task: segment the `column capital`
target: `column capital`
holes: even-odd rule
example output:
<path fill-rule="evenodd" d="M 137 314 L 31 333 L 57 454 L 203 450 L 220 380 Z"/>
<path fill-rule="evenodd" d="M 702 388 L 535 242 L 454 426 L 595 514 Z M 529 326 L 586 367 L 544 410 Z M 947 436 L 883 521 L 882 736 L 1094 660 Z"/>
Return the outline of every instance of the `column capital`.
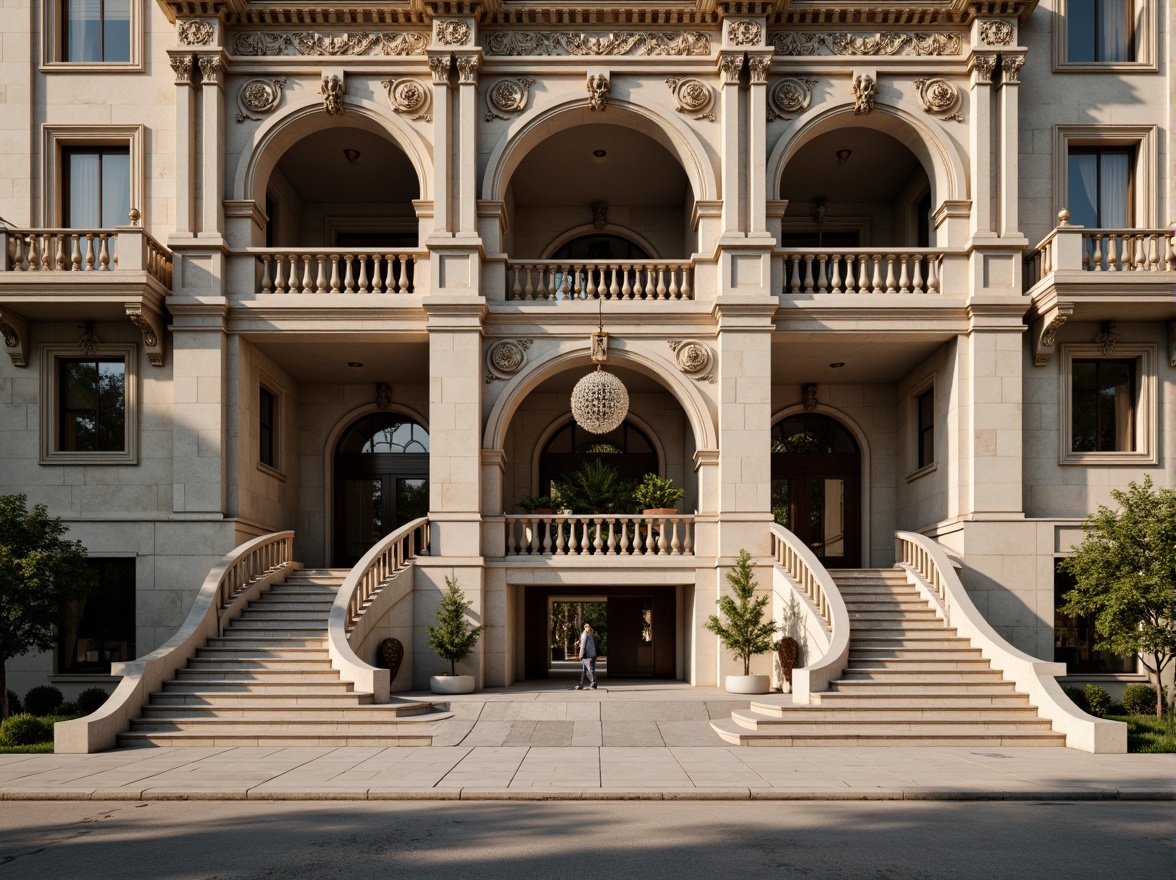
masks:
<path fill-rule="evenodd" d="M 223 89 L 226 67 L 225 58 L 222 51 L 218 51 L 214 53 L 204 54 L 198 54 L 197 59 L 201 76 L 201 86 L 215 86 Z"/>
<path fill-rule="evenodd" d="M 1000 86 L 1019 85 L 1019 73 L 1026 60 L 1026 50 L 1002 51 L 1000 62 L 1001 68 L 1001 79 Z"/>
<path fill-rule="evenodd" d="M 447 85 L 448 83 L 453 60 L 453 54 L 447 50 L 436 52 L 430 49 L 427 53 L 428 57 L 428 62 L 434 85 Z"/>
<path fill-rule="evenodd" d="M 744 63 L 746 52 L 741 51 L 721 51 L 718 56 L 717 63 L 717 69 L 722 78 L 722 85 L 738 84 Z"/>
<path fill-rule="evenodd" d="M 998 54 L 994 52 L 983 52 L 974 50 L 968 58 L 968 71 L 972 76 L 971 85 L 974 89 L 978 85 L 992 85 L 993 75 L 997 65 Z"/>
<path fill-rule="evenodd" d="M 479 48 L 471 52 L 454 53 L 454 61 L 458 74 L 458 82 L 462 85 L 477 85 L 477 74 L 483 59 L 483 53 Z"/>
<path fill-rule="evenodd" d="M 194 57 L 189 50 L 177 50 L 169 49 L 168 52 L 170 64 L 175 74 L 175 85 L 192 87 L 194 85 L 192 76 Z"/>

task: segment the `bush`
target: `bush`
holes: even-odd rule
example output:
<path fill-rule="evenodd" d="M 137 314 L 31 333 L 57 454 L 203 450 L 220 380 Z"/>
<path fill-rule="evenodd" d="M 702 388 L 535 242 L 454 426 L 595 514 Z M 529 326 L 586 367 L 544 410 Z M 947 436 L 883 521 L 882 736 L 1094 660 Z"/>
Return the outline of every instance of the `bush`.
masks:
<path fill-rule="evenodd" d="M 81 715 L 89 715 L 96 711 L 105 703 L 110 695 L 102 688 L 98 687 L 94 687 L 82 691 L 78 697 L 77 702 Z"/>
<path fill-rule="evenodd" d="M 1126 687 L 1121 701 L 1124 711 L 1129 715 L 1155 715 L 1156 709 L 1156 692 L 1153 686 L 1141 684 L 1134 684 Z"/>
<path fill-rule="evenodd" d="M 1105 717 L 1109 714 L 1112 706 L 1112 701 L 1108 692 L 1100 686 L 1093 684 L 1087 684 L 1084 689 L 1085 698 L 1089 707 L 1089 713 L 1098 717 Z"/>
<path fill-rule="evenodd" d="M 42 718 L 27 713 L 11 716 L 0 725 L 0 746 L 12 747 L 33 745 L 53 741 L 53 729 L 52 724 Z"/>
<path fill-rule="evenodd" d="M 1090 706 L 1085 693 L 1084 689 L 1074 686 L 1063 686 L 1063 691 L 1073 702 L 1080 709 L 1085 712 L 1090 712 Z"/>
<path fill-rule="evenodd" d="M 8 689 L 7 692 L 9 714 L 12 715 L 21 714 L 23 710 L 23 705 L 18 695 L 15 691 Z"/>
<path fill-rule="evenodd" d="M 80 717 L 83 713 L 78 703 L 73 701 L 65 701 L 54 711 L 54 718 L 59 718 L 70 719 Z"/>
<path fill-rule="evenodd" d="M 53 713 L 64 702 L 64 696 L 58 688 L 52 686 L 45 685 L 32 688 L 26 694 L 24 700 L 24 707 L 28 713 L 37 716 L 45 716 Z"/>

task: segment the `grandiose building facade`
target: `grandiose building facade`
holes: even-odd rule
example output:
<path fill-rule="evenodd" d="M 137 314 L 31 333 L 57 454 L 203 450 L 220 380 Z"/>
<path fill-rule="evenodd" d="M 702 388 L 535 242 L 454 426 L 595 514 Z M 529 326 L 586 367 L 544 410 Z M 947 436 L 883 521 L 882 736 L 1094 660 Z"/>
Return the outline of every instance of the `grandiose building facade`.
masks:
<path fill-rule="evenodd" d="M 46 504 L 89 549 L 101 584 L 54 655 L 27 655 L 8 664 L 17 691 L 50 679 L 71 694 L 173 637 L 214 563 L 243 541 L 292 530 L 295 559 L 309 567 L 348 569 L 397 528 L 426 516 L 430 549 L 415 558 L 410 589 L 369 630 L 402 639 L 409 655 L 391 690 L 421 688 L 443 666 L 423 638 L 446 578 L 456 578 L 486 630 L 467 667 L 485 687 L 548 675 L 548 605 L 563 596 L 609 601 L 616 672 L 716 685 L 735 665 L 703 627 L 739 549 L 749 550 L 770 590 L 785 528 L 824 571 L 893 567 L 897 532 L 916 533 L 945 549 L 981 615 L 1016 648 L 1080 674 L 1132 676 L 1134 665 L 1092 651 L 1088 625 L 1054 615 L 1064 581 L 1054 567 L 1081 538 L 1081 520 L 1133 479 L 1171 487 L 1176 459 L 1176 339 L 1170 10 L 1154 0 L 1073 0 L 945 3 L 685 2 L 653 7 L 518 2 L 305 4 L 246 0 L 19 0 L 0 9 L 0 319 L 7 355 L 0 364 L 0 490 Z M 629 479 L 654 472 L 686 490 L 675 514 L 521 509 L 524 497 L 549 495 L 553 479 L 598 459 Z M 572 387 L 599 364 L 625 386 L 629 408 L 619 428 L 592 434 L 571 413 Z"/>

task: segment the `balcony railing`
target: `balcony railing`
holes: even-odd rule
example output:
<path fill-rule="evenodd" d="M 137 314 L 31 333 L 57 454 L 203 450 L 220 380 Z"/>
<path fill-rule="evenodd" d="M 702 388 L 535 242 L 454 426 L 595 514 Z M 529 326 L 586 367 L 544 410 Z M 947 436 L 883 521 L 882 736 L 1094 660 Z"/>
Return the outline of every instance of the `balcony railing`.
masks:
<path fill-rule="evenodd" d="M 926 248 L 895 250 L 869 249 L 836 249 L 784 248 L 776 251 L 784 258 L 784 278 L 783 293 L 787 295 L 833 293 L 854 294 L 939 294 L 942 250 Z"/>
<path fill-rule="evenodd" d="M 690 261 L 631 260 L 625 261 L 583 261 L 540 260 L 524 262 L 510 261 L 508 271 L 508 300 L 520 301 L 591 300 L 693 300 L 693 271 Z"/>
<path fill-rule="evenodd" d="M 506 556 L 607 556 L 616 557 L 639 556 L 693 556 L 693 515 L 670 515 L 632 515 L 628 516 L 574 515 L 506 516 Z"/>
<path fill-rule="evenodd" d="M 0 251 L 3 255 L 0 270 L 7 272 L 57 273 L 84 272 L 145 271 L 169 289 L 172 279 L 172 254 L 140 227 L 118 228 L 93 229 L 44 228 L 38 229 L 0 229 Z"/>
<path fill-rule="evenodd" d="M 395 294 L 415 292 L 415 266 L 424 251 L 408 250 L 377 250 L 361 251 L 336 248 L 313 249 L 249 249 L 259 263 L 257 293 L 336 293 Z"/>
<path fill-rule="evenodd" d="M 1032 285 L 1053 271 L 1126 272 L 1176 272 L 1176 232 L 1170 229 L 1088 229 L 1066 225 L 1055 228 L 1034 250 L 1028 258 L 1027 283 Z"/>

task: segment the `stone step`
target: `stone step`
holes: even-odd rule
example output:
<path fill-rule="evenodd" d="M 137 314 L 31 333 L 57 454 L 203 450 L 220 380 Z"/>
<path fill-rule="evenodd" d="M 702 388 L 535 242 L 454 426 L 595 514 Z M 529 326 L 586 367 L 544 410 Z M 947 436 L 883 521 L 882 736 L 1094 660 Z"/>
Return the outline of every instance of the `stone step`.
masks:
<path fill-rule="evenodd" d="M 359 693 L 338 688 L 328 691 L 316 688 L 303 691 L 276 693 L 260 693 L 253 691 L 193 691 L 175 690 L 156 692 L 150 695 L 150 701 L 145 710 L 151 708 L 186 707 L 226 707 L 312 710 L 319 709 L 345 710 L 350 706 L 372 705 L 373 696 L 369 693 Z"/>
<path fill-rule="evenodd" d="M 898 647 L 860 647 L 852 643 L 848 659 L 849 666 L 868 665 L 877 660 L 915 660 L 923 662 L 938 661 L 957 662 L 967 660 L 984 660 L 981 650 L 965 646 L 930 648 L 918 646 Z"/>
<path fill-rule="evenodd" d="M 926 731 L 901 731 L 878 733 L 855 733 L 851 728 L 819 732 L 752 731 L 737 725 L 733 720 L 723 719 L 710 722 L 712 728 L 724 741 L 740 746 L 813 747 L 1017 747 L 1059 747 L 1065 744 L 1065 735 L 1046 731 L 995 730 L 987 732 L 980 730 L 970 730 L 955 732 Z"/>
<path fill-rule="evenodd" d="M 261 605 L 251 605 L 242 611 L 241 615 L 233 620 L 233 624 L 239 621 L 261 620 L 268 621 L 288 620 L 293 621 L 311 620 L 325 624 L 329 614 L 329 607 L 317 608 L 272 608 L 263 604 Z"/>
<path fill-rule="evenodd" d="M 851 649 L 859 647 L 908 646 L 927 647 L 936 644 L 955 646 L 959 645 L 970 646 L 970 641 L 954 634 L 956 630 L 940 629 L 924 629 L 906 634 L 893 632 L 893 628 L 879 632 L 870 631 L 851 633 L 850 639 Z"/>
<path fill-rule="evenodd" d="M 846 668 L 838 681 L 858 683 L 863 681 L 882 682 L 901 684 L 950 684 L 960 682 L 999 682 L 1004 681 L 1002 674 L 986 665 L 980 669 L 921 669 L 893 668 L 889 667 L 873 669 L 859 668 Z"/>
<path fill-rule="evenodd" d="M 300 732 L 271 732 L 264 728 L 252 728 L 229 733 L 212 730 L 164 732 L 127 732 L 118 735 L 118 746 L 124 748 L 151 747 L 335 747 L 426 747 L 432 745 L 431 733 L 408 733 L 400 734 L 380 732 L 327 734 L 321 733 L 308 735 Z"/>
<path fill-rule="evenodd" d="M 267 598 L 252 603 L 247 606 L 246 611 L 264 610 L 271 612 L 281 611 L 304 612 L 313 612 L 328 615 L 334 601 L 328 597 L 323 598 L 288 600 L 283 598 L 279 599 Z"/>
<path fill-rule="evenodd" d="M 333 718 L 320 720 L 295 720 L 289 721 L 240 718 L 133 719 L 130 733 L 205 732 L 209 735 L 235 734 L 243 732 L 256 736 L 260 733 L 287 734 L 300 734 L 306 736 L 379 733 L 429 732 L 434 721 L 415 718 L 352 719 L 350 713 L 336 713 Z"/>
<path fill-rule="evenodd" d="M 267 672 L 278 671 L 288 674 L 308 672 L 320 672 L 332 670 L 329 657 L 319 658 L 288 658 L 278 657 L 256 658 L 239 657 L 229 658 L 217 658 L 197 657 L 189 660 L 189 666 L 183 671 L 190 672 L 246 672 L 261 671 Z"/>
<path fill-rule="evenodd" d="M 251 619 L 238 618 L 233 620 L 226 631 L 241 632 L 254 632 L 271 633 L 276 637 L 289 634 L 303 635 L 308 632 L 323 634 L 324 639 L 327 623 L 326 618 L 315 620 L 287 619 L 283 618 Z"/>
<path fill-rule="evenodd" d="M 280 694 L 299 693 L 310 695 L 337 692 L 350 692 L 353 688 L 352 683 L 339 680 L 310 682 L 299 679 L 291 680 L 278 680 L 271 678 L 264 680 L 241 681 L 217 679 L 202 678 L 198 679 L 169 680 L 163 683 L 164 690 L 171 692 L 220 693 L 243 692 L 259 694 L 271 693 Z"/>
<path fill-rule="evenodd" d="M 840 693 L 854 694 L 867 693 L 883 693 L 905 696 L 933 696 L 943 694 L 994 694 L 1015 692 L 1013 683 L 1006 681 L 929 680 L 920 682 L 860 679 L 840 679 L 830 683 L 830 688 Z"/>
<path fill-rule="evenodd" d="M 219 670 L 199 667 L 178 669 L 176 680 L 182 682 L 196 680 L 213 682 L 304 683 L 338 681 L 340 676 L 338 670 L 317 667 L 305 671 L 263 668 L 244 670 Z"/>
<path fill-rule="evenodd" d="M 201 706 L 197 705 L 152 705 L 144 707 L 143 717 L 149 720 L 192 721 L 218 719 L 242 720 L 251 719 L 256 722 L 328 721 L 341 718 L 352 721 L 394 722 L 402 717 L 433 721 L 451 717 L 453 713 L 436 711 L 432 703 L 412 701 L 403 703 L 355 705 L 347 707 L 336 705 L 313 707 L 275 707 L 254 700 L 251 704 Z"/>
<path fill-rule="evenodd" d="M 205 649 L 230 651 L 235 650 L 270 649 L 279 650 L 326 649 L 326 636 L 313 637 L 293 636 L 260 637 L 257 633 L 246 634 L 234 633 L 230 629 L 224 636 L 209 639 Z"/>
<path fill-rule="evenodd" d="M 846 672 L 871 672 L 879 670 L 902 671 L 930 671 L 934 672 L 969 671 L 992 671 L 990 663 L 986 658 L 941 658 L 895 657 L 853 658 L 852 654 Z"/>
<path fill-rule="evenodd" d="M 330 662 L 329 652 L 326 648 L 317 646 L 287 647 L 273 647 L 266 642 L 254 647 L 226 646 L 208 646 L 197 649 L 195 660 L 229 660 L 233 659 L 250 660 L 297 660 Z"/>
<path fill-rule="evenodd" d="M 909 705 L 905 704 L 890 706 L 863 705 L 807 706 L 769 704 L 752 702 L 748 713 L 760 718 L 777 719 L 800 718 L 810 720 L 857 722 L 928 720 L 942 721 L 955 719 L 966 720 L 980 717 L 979 710 L 983 710 L 983 720 L 1002 720 L 1006 721 L 1039 720 L 1036 710 L 1026 702 L 1014 705 L 996 706 L 978 699 L 975 705 L 942 705 L 938 703 L 923 705 Z"/>
<path fill-rule="evenodd" d="M 836 718 L 807 717 L 807 710 L 801 710 L 779 719 L 743 710 L 736 710 L 731 713 L 736 724 L 747 729 L 758 730 L 808 732 L 850 730 L 856 735 L 914 731 L 923 732 L 956 733 L 963 731 L 1052 731 L 1051 722 L 1034 717 L 998 720 L 985 715 L 981 717 L 974 712 L 967 716 L 952 719 L 904 718 L 876 718 L 869 720 L 859 719 L 849 728 L 843 720 Z"/>
<path fill-rule="evenodd" d="M 943 691 L 930 692 L 926 691 L 884 692 L 878 690 L 830 691 L 812 694 L 809 705 L 836 708 L 922 708 L 926 709 L 963 707 L 975 709 L 1025 707 L 1030 706 L 1028 696 L 1008 687 L 997 689 L 982 690 L 979 685 L 953 692 Z"/>

